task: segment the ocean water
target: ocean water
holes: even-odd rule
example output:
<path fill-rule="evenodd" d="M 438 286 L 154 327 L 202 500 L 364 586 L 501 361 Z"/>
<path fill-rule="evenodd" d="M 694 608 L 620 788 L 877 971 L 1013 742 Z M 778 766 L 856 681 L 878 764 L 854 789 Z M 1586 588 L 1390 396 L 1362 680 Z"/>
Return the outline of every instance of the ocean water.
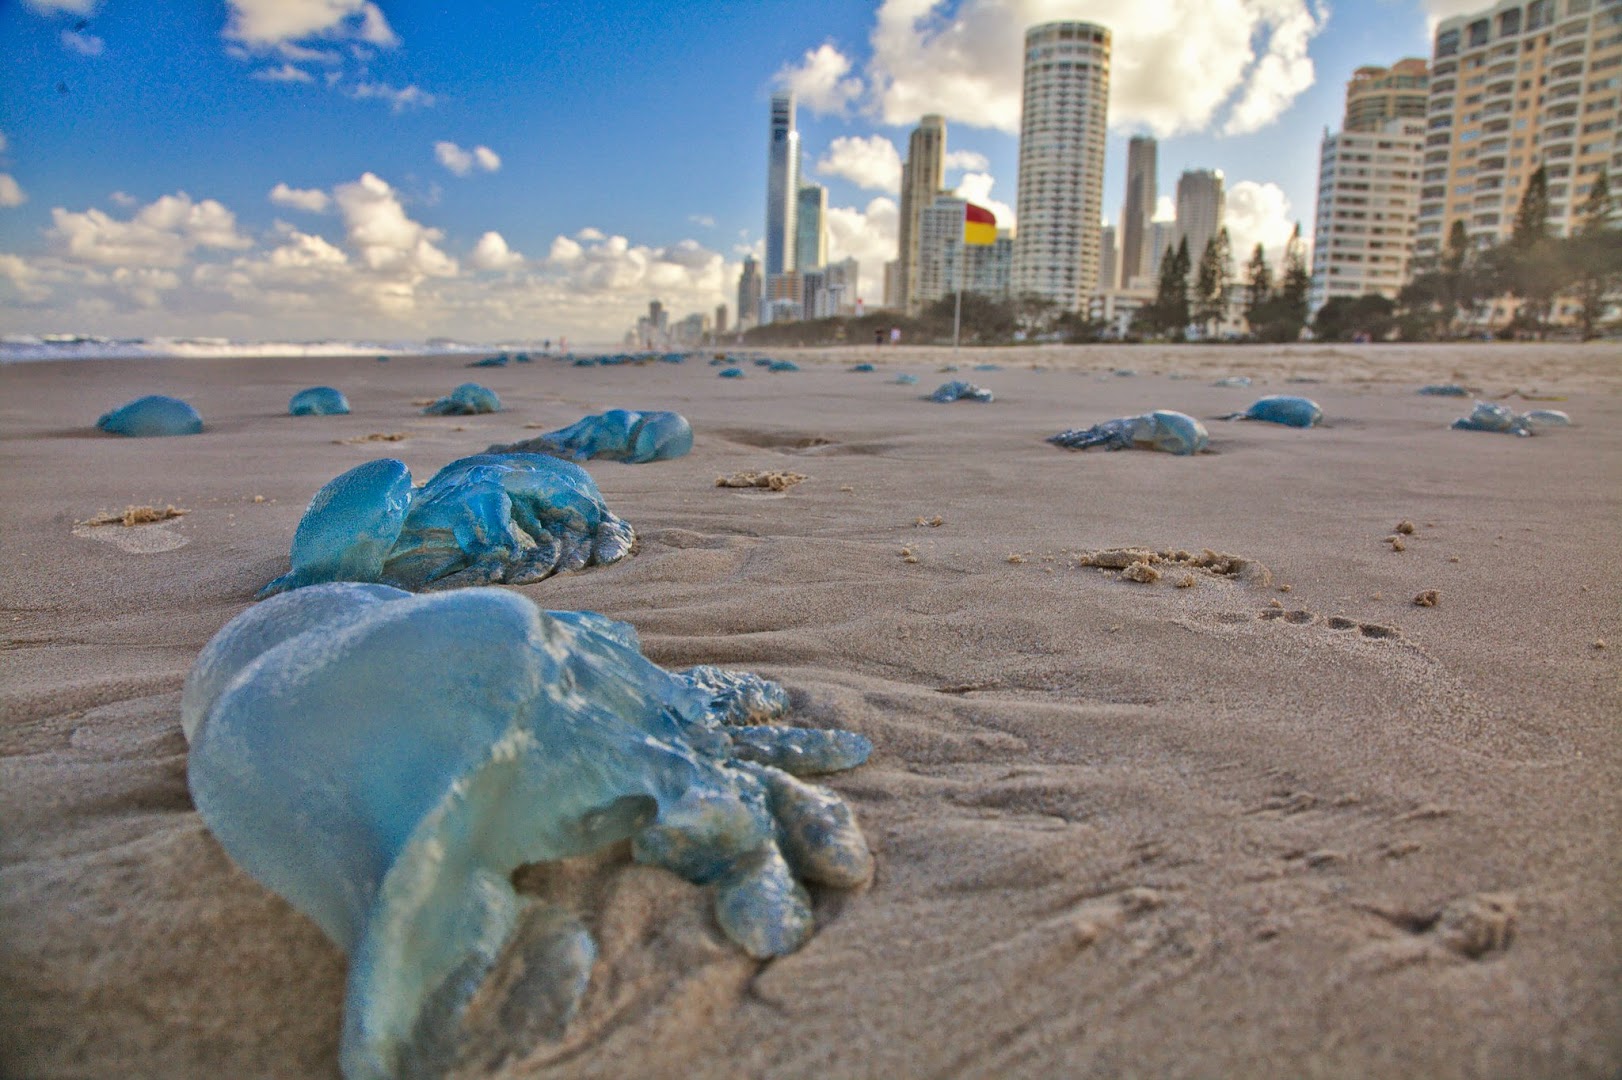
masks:
<path fill-rule="evenodd" d="M 458 355 L 520 350 L 539 354 L 543 352 L 539 341 L 473 343 L 442 339 L 412 341 L 328 340 L 304 342 L 282 341 L 242 341 L 220 338 L 108 338 L 86 335 L 62 334 L 39 335 L 11 334 L 0 337 L 0 364 L 75 359 L 193 358 L 327 357 L 414 355 Z"/>

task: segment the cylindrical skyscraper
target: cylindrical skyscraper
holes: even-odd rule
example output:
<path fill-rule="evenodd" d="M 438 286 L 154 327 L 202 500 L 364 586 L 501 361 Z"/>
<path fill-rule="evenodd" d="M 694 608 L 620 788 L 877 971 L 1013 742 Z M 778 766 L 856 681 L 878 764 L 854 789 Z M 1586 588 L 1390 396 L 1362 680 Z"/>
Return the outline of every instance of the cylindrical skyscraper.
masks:
<path fill-rule="evenodd" d="M 768 280 L 795 269 L 796 217 L 799 182 L 799 137 L 795 127 L 795 98 L 791 92 L 778 92 L 771 97 L 765 236 L 765 273 Z"/>
<path fill-rule="evenodd" d="M 1056 22 L 1031 27 L 1025 37 L 1023 96 L 1019 158 L 1018 229 L 1015 245 L 1014 289 L 1017 294 L 1034 293 L 1054 300 L 1065 311 L 1085 310 L 1087 294 L 1097 285 L 1099 266 L 1100 219 L 1110 58 L 1110 33 L 1106 28 L 1083 22 Z"/>

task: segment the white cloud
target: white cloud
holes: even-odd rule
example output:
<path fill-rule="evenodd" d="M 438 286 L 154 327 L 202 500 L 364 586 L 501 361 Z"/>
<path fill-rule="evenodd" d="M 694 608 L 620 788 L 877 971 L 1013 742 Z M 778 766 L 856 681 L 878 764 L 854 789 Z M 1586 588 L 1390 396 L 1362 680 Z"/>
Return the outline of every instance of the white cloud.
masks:
<path fill-rule="evenodd" d="M 1173 195 L 1163 194 L 1157 197 L 1156 205 L 1152 218 L 1152 222 L 1175 222 L 1176 212 L 1175 201 Z"/>
<path fill-rule="evenodd" d="M 190 253 L 199 248 L 236 249 L 248 247 L 252 242 L 237 231 L 234 214 L 216 200 L 193 201 L 185 192 L 160 197 L 138 211 L 130 221 L 120 221 L 95 208 L 77 214 L 58 207 L 52 210 L 53 224 L 47 235 L 55 247 L 78 260 L 102 265 L 125 266 L 177 267 L 183 264 Z"/>
<path fill-rule="evenodd" d="M 444 236 L 440 230 L 424 226 L 408 217 L 397 194 L 388 183 L 368 171 L 355 181 L 339 185 L 333 190 L 333 197 L 346 229 L 346 241 L 370 270 L 393 272 L 411 280 L 426 276 L 453 276 L 457 271 L 456 261 L 435 246 Z"/>
<path fill-rule="evenodd" d="M 60 36 L 63 46 L 84 56 L 98 56 L 104 51 L 105 43 L 103 39 L 96 35 L 74 30 L 63 30 Z"/>
<path fill-rule="evenodd" d="M 330 204 L 330 198 L 325 192 L 318 189 L 295 189 L 285 183 L 279 182 L 270 192 L 268 197 L 273 204 L 314 213 L 324 212 Z"/>
<path fill-rule="evenodd" d="M 1007 203 L 991 198 L 991 192 L 995 183 L 995 179 L 986 172 L 967 173 L 962 179 L 956 189 L 956 195 L 989 210 L 995 215 L 997 229 L 1010 229 L 1016 227 L 1015 210 Z"/>
<path fill-rule="evenodd" d="M 10 174 L 0 172 L 0 208 L 9 208 L 19 206 L 28 200 L 27 194 Z"/>
<path fill-rule="evenodd" d="M 37 14 L 44 15 L 64 13 L 86 16 L 93 14 L 98 0 L 24 0 L 25 6 Z"/>
<path fill-rule="evenodd" d="M 1263 244 L 1268 261 L 1276 267 L 1280 262 L 1295 223 L 1291 216 L 1289 202 L 1281 188 L 1275 183 L 1259 183 L 1247 180 L 1236 183 L 1226 193 L 1224 223 L 1229 232 L 1236 273 L 1242 274 L 1244 265 L 1249 259 L 1257 242 Z"/>
<path fill-rule="evenodd" d="M 1053 19 L 1083 19 L 1112 30 L 1110 123 L 1147 128 L 1162 136 L 1211 128 L 1229 102 L 1237 102 L 1223 119 L 1230 130 L 1254 130 L 1275 118 L 1314 77 L 1306 46 L 1328 20 L 1314 0 L 967 0 L 954 8 L 942 0 L 883 0 L 871 32 L 872 58 L 867 69 L 869 105 L 886 124 L 912 124 L 924 113 L 942 113 L 950 120 L 1012 132 L 1019 130 L 1023 29 Z"/>
<path fill-rule="evenodd" d="M 393 47 L 398 41 L 378 6 L 370 0 L 226 0 L 231 16 L 225 32 L 226 37 L 255 47 L 270 47 L 282 42 L 296 42 L 310 38 L 360 41 L 377 47 Z"/>
<path fill-rule="evenodd" d="M 862 94 L 864 85 L 859 78 L 849 77 L 852 65 L 850 60 L 831 44 L 825 43 L 816 49 L 806 51 L 798 66 L 786 66 L 777 73 L 776 82 L 794 92 L 799 104 L 818 114 L 845 114 Z"/>
<path fill-rule="evenodd" d="M 575 235 L 575 239 L 584 242 L 600 241 L 607 239 L 606 234 L 597 228 L 588 226 L 581 229 Z"/>
<path fill-rule="evenodd" d="M 902 160 L 896 146 L 882 135 L 836 137 L 814 167 L 818 175 L 842 177 L 865 189 L 896 193 L 901 189 Z"/>
<path fill-rule="evenodd" d="M 524 263 L 523 255 L 509 249 L 505 240 L 497 231 L 487 231 L 481 237 L 469 255 L 468 260 L 470 266 L 477 270 L 509 270 L 521 267 Z"/>
<path fill-rule="evenodd" d="M 313 76 L 299 67 L 289 63 L 284 63 L 278 67 L 259 69 L 252 73 L 251 77 L 259 81 L 293 83 L 311 83 L 315 81 Z"/>
<path fill-rule="evenodd" d="M 883 279 L 883 264 L 896 257 L 898 239 L 899 209 L 895 200 L 882 196 L 871 199 L 864 209 L 849 207 L 830 207 L 828 211 L 829 258 L 835 262 L 854 256 L 859 262 L 861 282 L 865 284 L 865 291 L 859 287 L 859 291 L 870 306 L 878 306 Z"/>
<path fill-rule="evenodd" d="M 469 151 L 450 141 L 439 141 L 434 144 L 435 157 L 441 165 L 457 176 L 467 176 L 476 168 L 489 173 L 500 169 L 501 158 L 488 147 L 480 145 Z"/>
<path fill-rule="evenodd" d="M 690 214 L 688 220 L 692 223 L 700 226 L 704 228 L 714 228 L 716 224 L 716 220 L 713 216 L 702 214 Z"/>
<path fill-rule="evenodd" d="M 109 197 L 110 201 L 119 206 L 127 208 L 132 207 L 138 204 L 138 199 L 134 196 L 121 190 L 112 192 Z"/>
<path fill-rule="evenodd" d="M 360 82 L 344 91 L 352 98 L 358 100 L 382 100 L 389 103 L 393 111 L 398 113 L 410 107 L 431 107 L 436 103 L 437 97 L 413 84 L 398 88 L 386 83 Z M 329 83 L 337 80 L 329 78 Z"/>
<path fill-rule="evenodd" d="M 8 140 L 4 133 L 0 131 L 0 153 L 5 152 L 9 145 Z"/>
<path fill-rule="evenodd" d="M 945 156 L 944 165 L 945 170 L 952 170 L 985 171 L 989 166 L 989 160 L 982 154 L 969 150 L 949 150 Z"/>

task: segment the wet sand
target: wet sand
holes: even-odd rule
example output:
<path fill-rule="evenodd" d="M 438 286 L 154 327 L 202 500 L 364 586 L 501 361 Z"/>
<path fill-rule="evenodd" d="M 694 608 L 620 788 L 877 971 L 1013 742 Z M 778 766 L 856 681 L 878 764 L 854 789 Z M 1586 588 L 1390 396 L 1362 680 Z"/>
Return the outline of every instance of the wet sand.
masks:
<path fill-rule="evenodd" d="M 778 350 L 804 370 L 722 381 L 705 361 L 580 369 L 548 361 L 469 371 L 458 358 L 68 362 L 0 367 L 0 1075 L 26 1077 L 334 1077 L 344 960 L 309 921 L 234 868 L 191 809 L 177 706 L 185 673 L 203 644 L 285 566 L 291 533 L 314 489 L 362 460 L 400 456 L 421 481 L 450 460 L 612 407 L 680 410 L 697 433 L 693 454 L 670 463 L 589 466 L 608 503 L 641 537 L 633 559 L 518 589 L 547 608 L 591 608 L 634 624 L 656 663 L 742 666 L 790 688 L 794 722 L 861 730 L 877 747 L 869 765 L 829 779 L 856 809 L 879 863 L 870 888 L 816 895 L 819 930 L 803 951 L 765 965 L 748 960 L 715 927 L 704 890 L 611 853 L 520 877 L 525 889 L 573 905 L 597 934 L 601 954 L 581 1013 L 563 1040 L 508 1060 L 493 1075 L 520 1077 L 729 1076 L 1614 1077 L 1622 1067 L 1622 683 L 1622 584 L 1613 549 L 1622 521 L 1622 369 L 1613 346 L 1296 347 Z M 1056 450 L 1046 435 L 1159 407 L 1204 418 L 1215 452 L 1194 457 Z M 1447 429 L 1471 400 L 1417 396 L 1421 384 L 1459 381 L 1518 408 L 1563 408 L 1578 426 L 1529 439 Z M 173 393 L 200 408 L 202 436 L 119 440 L 93 431 L 97 415 L 143 393 Z M 1267 393 L 1304 393 L 1323 405 L 1328 425 L 1311 430 L 1213 420 Z M 1126 547 L 1238 555 L 1246 572 L 1163 560 L 1155 578 L 1085 555 Z M 466 380 L 493 387 L 507 411 L 475 417 L 424 417 L 414 405 Z M 356 411 L 345 417 L 287 417 L 291 393 L 320 383 L 343 389 Z M 992 388 L 993 404 L 932 404 L 921 397 L 952 377 Z M 133 504 L 188 513 L 134 527 L 82 523 Z M 744 471 L 806 476 L 780 490 L 715 486 Z M 1251 375 L 1250 389 L 1211 387 L 1225 375 Z"/>

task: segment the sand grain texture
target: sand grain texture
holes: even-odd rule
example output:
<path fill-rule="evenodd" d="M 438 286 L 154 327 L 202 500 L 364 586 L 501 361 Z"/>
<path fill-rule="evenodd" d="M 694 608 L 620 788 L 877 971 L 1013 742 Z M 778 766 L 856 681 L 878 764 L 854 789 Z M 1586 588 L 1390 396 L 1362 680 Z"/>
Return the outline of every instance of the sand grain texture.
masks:
<path fill-rule="evenodd" d="M 723 940 L 702 891 L 614 852 L 519 873 L 521 888 L 578 907 L 602 951 L 581 1015 L 560 1042 L 469 1058 L 463 1076 L 1615 1077 L 1622 1068 L 1622 747 L 1616 653 L 1622 582 L 1608 553 L 1622 515 L 1622 367 L 1603 347 L 1044 349 L 964 352 L 960 366 L 994 361 L 995 407 L 944 411 L 909 388 L 846 375 L 855 359 L 921 374 L 949 361 L 945 351 L 875 348 L 797 352 L 793 378 L 716 381 L 705 364 L 575 368 L 545 362 L 483 372 L 507 411 L 442 423 L 411 407 L 463 380 L 457 358 L 24 364 L 0 370 L 0 1075 L 26 1077 L 333 1077 L 344 962 L 311 923 L 233 867 L 190 807 L 178 693 L 197 650 L 285 565 L 295 522 L 319 485 L 370 456 L 401 456 L 419 478 L 488 444 L 614 406 L 675 409 L 693 422 L 695 451 L 676 462 L 590 465 L 610 507 L 639 530 L 634 559 L 519 589 L 549 608 L 591 608 L 635 623 L 657 663 L 744 666 L 788 685 L 797 722 L 861 730 L 877 747 L 868 766 L 829 779 L 855 807 L 879 860 L 871 888 L 817 895 L 819 932 L 799 954 L 760 966 Z M 1214 455 L 1066 454 L 1042 442 L 1052 432 L 1163 407 L 1206 418 L 1233 411 L 1236 395 L 1209 382 L 1249 374 L 1259 395 L 1308 377 L 1330 425 L 1312 430 L 1210 422 Z M 1579 426 L 1530 439 L 1447 430 L 1468 403 L 1414 393 L 1441 380 L 1562 398 Z M 188 439 L 115 440 L 91 430 L 99 411 L 144 392 L 186 397 L 210 422 Z M 185 506 L 186 517 L 96 534 L 165 530 L 185 547 L 137 551 L 74 532 L 77 522 L 122 505 Z M 340 426 L 286 418 L 288 393 L 316 382 L 342 388 L 355 410 Z M 818 478 L 785 496 L 716 497 L 716 476 L 807 469 Z M 1207 550 L 1271 572 L 1218 572 L 1177 555 Z M 1399 558 L 1380 540 L 1396 522 L 1418 522 Z M 381 447 L 335 442 L 368 431 L 410 434 Z M 1136 565 L 1163 573 L 1157 584 L 1121 580 Z"/>

